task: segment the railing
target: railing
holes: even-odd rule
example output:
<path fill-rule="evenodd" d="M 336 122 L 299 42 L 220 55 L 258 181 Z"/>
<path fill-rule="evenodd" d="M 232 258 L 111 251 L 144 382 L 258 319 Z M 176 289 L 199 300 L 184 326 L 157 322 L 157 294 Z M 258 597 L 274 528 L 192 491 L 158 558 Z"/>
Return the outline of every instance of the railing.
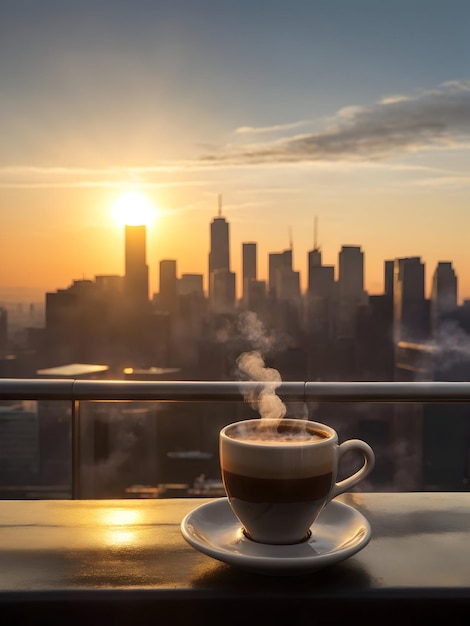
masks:
<path fill-rule="evenodd" d="M 0 379 L 0 400 L 62 400 L 71 401 L 96 400 L 119 401 L 124 400 L 155 401 L 238 401 L 243 399 L 243 393 L 261 388 L 270 383 L 229 381 L 112 381 L 57 379 Z M 302 402 L 364 402 L 463 403 L 470 402 L 470 382 L 284 382 L 276 387 L 276 392 L 283 400 Z"/>
<path fill-rule="evenodd" d="M 80 401 L 87 401 L 234 401 L 242 401 L 246 392 L 260 390 L 268 383 L 227 381 L 112 381 L 58 379 L 0 379 L 0 401 L 33 400 L 70 401 L 72 406 L 72 499 L 78 498 L 80 493 L 80 473 L 78 469 L 80 454 Z M 464 382 L 283 382 L 275 388 L 282 400 L 294 402 L 368 402 L 391 403 L 470 403 L 470 383 Z"/>

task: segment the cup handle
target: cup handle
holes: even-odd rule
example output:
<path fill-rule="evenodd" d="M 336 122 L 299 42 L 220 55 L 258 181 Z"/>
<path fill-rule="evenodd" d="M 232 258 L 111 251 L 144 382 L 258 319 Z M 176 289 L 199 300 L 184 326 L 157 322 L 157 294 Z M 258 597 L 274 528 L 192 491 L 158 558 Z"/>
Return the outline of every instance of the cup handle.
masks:
<path fill-rule="evenodd" d="M 358 439 L 352 439 L 342 443 L 338 447 L 338 465 L 345 453 L 353 450 L 360 451 L 363 455 L 364 459 L 364 463 L 362 466 L 356 473 L 334 485 L 331 494 L 330 499 L 332 499 L 338 495 L 347 491 L 364 479 L 373 469 L 375 462 L 375 456 L 371 447 L 363 441 Z"/>

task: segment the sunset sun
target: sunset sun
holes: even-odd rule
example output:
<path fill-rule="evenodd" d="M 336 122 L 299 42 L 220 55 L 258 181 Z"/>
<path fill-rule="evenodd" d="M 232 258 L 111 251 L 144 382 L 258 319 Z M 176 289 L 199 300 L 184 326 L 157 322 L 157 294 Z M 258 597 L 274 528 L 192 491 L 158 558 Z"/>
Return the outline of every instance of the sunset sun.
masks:
<path fill-rule="evenodd" d="M 126 192 L 119 196 L 112 208 L 112 214 L 118 225 L 148 225 L 156 218 L 157 211 L 155 207 L 146 196 L 138 192 Z"/>

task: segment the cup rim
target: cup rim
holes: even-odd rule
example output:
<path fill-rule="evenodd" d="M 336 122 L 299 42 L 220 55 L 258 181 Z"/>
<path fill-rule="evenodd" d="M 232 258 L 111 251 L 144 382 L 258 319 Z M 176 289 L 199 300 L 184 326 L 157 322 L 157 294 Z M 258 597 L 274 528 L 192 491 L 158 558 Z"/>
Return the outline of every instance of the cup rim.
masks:
<path fill-rule="evenodd" d="M 312 427 L 328 432 L 330 436 L 326 439 L 322 440 L 318 440 L 295 442 L 288 446 L 288 449 L 299 447 L 320 447 L 328 446 L 337 442 L 338 438 L 337 432 L 329 426 L 323 423 L 301 418 L 280 418 L 279 420 L 267 418 L 256 418 L 252 419 L 242 420 L 228 424 L 220 430 L 220 441 L 228 442 L 232 445 L 247 447 L 264 449 L 277 447 L 276 444 L 268 446 L 265 444 L 255 442 L 231 437 L 228 435 L 228 431 L 242 424 L 251 424 L 255 423 L 259 424 L 262 420 L 268 422 L 275 423 L 280 422 L 284 423 L 288 422 L 297 424 L 304 423 Z M 286 449 L 286 446 L 278 446 Z"/>

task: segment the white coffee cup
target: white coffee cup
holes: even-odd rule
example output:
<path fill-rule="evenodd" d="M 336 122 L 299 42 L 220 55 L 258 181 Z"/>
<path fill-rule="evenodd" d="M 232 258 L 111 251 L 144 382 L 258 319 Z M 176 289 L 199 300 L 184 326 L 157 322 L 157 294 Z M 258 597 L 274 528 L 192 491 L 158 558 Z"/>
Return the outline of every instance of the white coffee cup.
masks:
<path fill-rule="evenodd" d="M 223 483 L 231 508 L 239 520 L 247 537 L 257 542 L 273 544 L 292 544 L 300 542 L 309 537 L 311 527 L 324 507 L 336 496 L 351 489 L 367 476 L 373 468 L 375 461 L 374 451 L 362 440 L 352 439 L 339 444 L 337 432 L 327 425 L 309 420 L 284 418 L 278 421 L 262 418 L 232 423 L 221 430 L 219 439 L 220 445 L 220 464 Z M 359 452 L 365 461 L 360 469 L 346 479 L 336 482 L 339 463 L 344 454 L 351 451 Z"/>

